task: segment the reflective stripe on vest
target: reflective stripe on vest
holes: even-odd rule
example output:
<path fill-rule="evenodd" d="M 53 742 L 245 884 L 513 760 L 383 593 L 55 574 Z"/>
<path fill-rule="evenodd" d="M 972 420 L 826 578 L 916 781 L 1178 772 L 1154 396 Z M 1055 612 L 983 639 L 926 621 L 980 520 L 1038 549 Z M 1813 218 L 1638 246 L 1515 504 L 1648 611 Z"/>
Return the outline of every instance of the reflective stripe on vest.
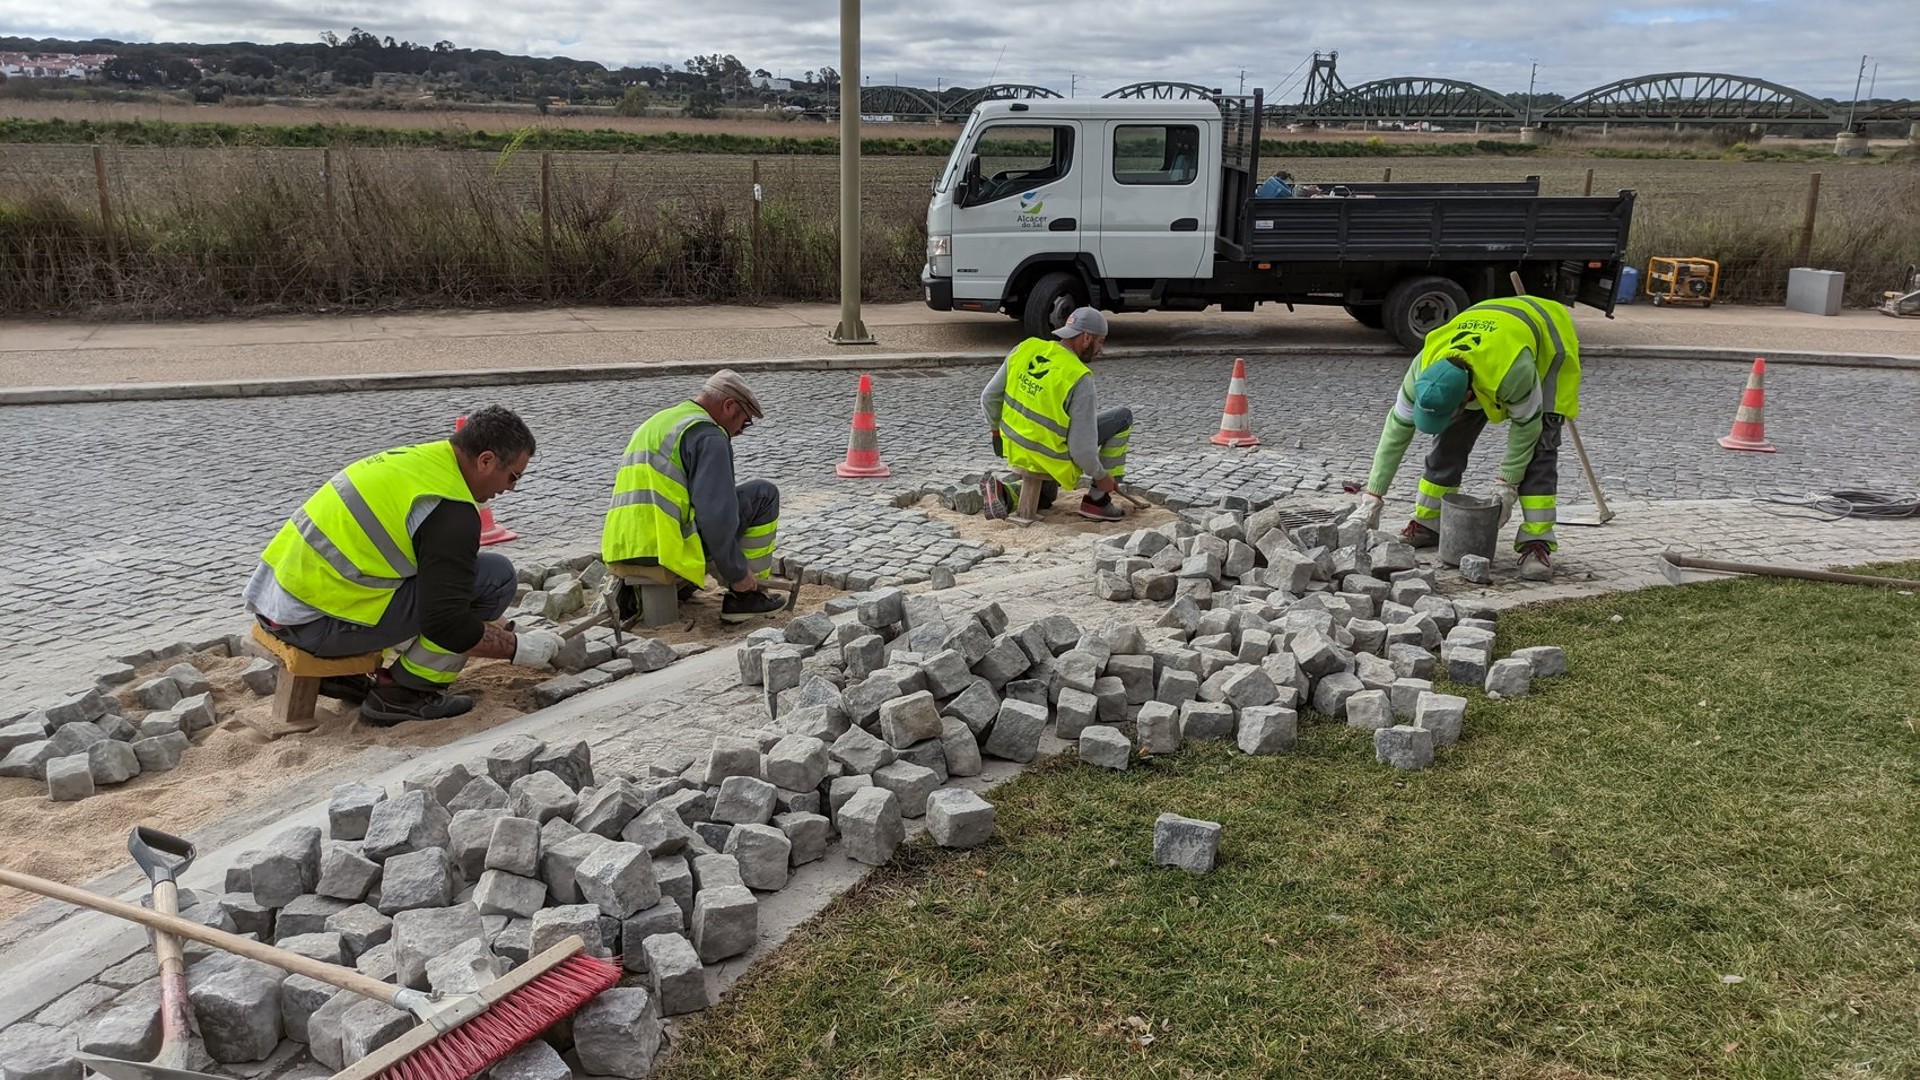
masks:
<path fill-rule="evenodd" d="M 690 400 L 653 415 L 634 433 L 622 457 L 603 530 L 602 557 L 608 563 L 638 559 L 652 559 L 684 579 L 698 583 L 705 579 L 706 557 L 697 530 L 681 446 L 684 435 L 697 424 L 714 422 L 702 407 Z"/>
<path fill-rule="evenodd" d="M 304 604 L 342 621 L 369 626 L 376 624 L 385 612 L 394 590 L 417 573 L 417 560 L 407 522 L 412 509 L 424 498 L 474 504 L 450 442 L 441 441 L 385 451 L 347 466 L 305 502 L 283 526 L 262 555 L 281 588 Z"/>
<path fill-rule="evenodd" d="M 1070 392 L 1090 371 L 1075 353 L 1054 341 L 1030 337 L 1012 352 L 1007 361 L 1006 389 L 999 423 L 1007 463 L 1015 469 L 1048 475 L 1068 489 L 1077 486 L 1082 473 L 1068 451 L 1069 418 L 1066 405 Z"/>

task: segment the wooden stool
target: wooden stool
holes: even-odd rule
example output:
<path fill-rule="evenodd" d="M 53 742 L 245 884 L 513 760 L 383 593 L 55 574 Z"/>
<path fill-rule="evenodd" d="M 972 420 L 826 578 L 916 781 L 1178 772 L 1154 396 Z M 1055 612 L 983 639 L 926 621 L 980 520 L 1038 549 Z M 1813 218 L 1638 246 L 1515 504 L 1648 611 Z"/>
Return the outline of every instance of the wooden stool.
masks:
<path fill-rule="evenodd" d="M 608 569 L 615 577 L 634 586 L 639 598 L 639 626 L 651 628 L 678 622 L 681 618 L 678 607 L 679 589 L 684 582 L 677 574 L 659 565 L 623 561 L 610 564 Z"/>
<path fill-rule="evenodd" d="M 321 681 L 325 677 L 372 674 L 380 665 L 382 653 L 374 652 L 347 657 L 325 658 L 315 656 L 276 638 L 256 622 L 252 628 L 252 638 L 280 667 L 269 724 L 253 724 L 256 730 L 271 740 L 290 734 L 310 731 L 318 726 L 314 713 Z"/>
<path fill-rule="evenodd" d="M 1013 474 L 1019 481 L 1019 495 L 1017 507 L 1010 516 L 1010 520 L 1022 526 L 1032 525 L 1037 519 L 1039 512 L 1039 504 L 1044 484 L 1051 479 L 1044 474 L 1014 469 Z"/>

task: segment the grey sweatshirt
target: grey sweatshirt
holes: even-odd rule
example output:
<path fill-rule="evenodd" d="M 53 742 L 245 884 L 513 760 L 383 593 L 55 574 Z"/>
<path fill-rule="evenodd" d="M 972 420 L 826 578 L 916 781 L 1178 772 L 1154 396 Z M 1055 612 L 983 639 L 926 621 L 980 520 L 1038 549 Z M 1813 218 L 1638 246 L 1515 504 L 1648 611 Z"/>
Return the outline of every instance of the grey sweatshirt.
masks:
<path fill-rule="evenodd" d="M 696 528 L 715 576 L 725 586 L 730 587 L 748 575 L 748 564 L 740 544 L 741 526 L 731 443 L 725 431 L 716 424 L 697 423 L 681 437 L 681 457 L 689 478 L 689 495 L 693 504 Z"/>
<path fill-rule="evenodd" d="M 1104 478 L 1109 474 L 1100 461 L 1097 426 L 1099 409 L 1093 375 L 1089 374 L 1078 381 L 1069 392 L 1066 402 L 1068 418 L 1068 451 L 1075 464 L 1083 473 L 1095 479 Z M 998 432 L 1006 393 L 1008 362 L 1004 361 L 981 394 L 982 411 L 992 429 Z"/>

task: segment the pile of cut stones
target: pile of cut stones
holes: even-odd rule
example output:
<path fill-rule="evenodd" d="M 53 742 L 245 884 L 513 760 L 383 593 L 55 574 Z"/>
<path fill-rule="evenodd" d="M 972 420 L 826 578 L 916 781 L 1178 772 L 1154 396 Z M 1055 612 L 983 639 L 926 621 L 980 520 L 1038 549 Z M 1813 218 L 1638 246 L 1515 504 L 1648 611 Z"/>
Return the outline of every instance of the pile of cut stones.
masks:
<path fill-rule="evenodd" d="M 423 764 L 391 791 L 364 784 L 342 785 L 329 798 L 326 828 L 294 827 L 235 860 L 218 899 L 187 896 L 185 914 L 202 922 L 394 983 L 445 993 L 473 992 L 569 936 L 580 936 L 594 955 L 618 955 L 630 976 L 561 1025 L 493 1070 L 495 1077 L 647 1076 L 663 1041 L 662 1021 L 712 1004 L 711 966 L 747 951 L 758 941 L 760 898 L 785 886 L 796 868 L 821 858 L 837 832 L 854 857 L 884 863 L 903 836 L 902 815 L 925 816 L 930 833 L 952 846 L 975 846 L 992 834 L 992 807 L 968 791 L 919 792 L 911 807 L 883 783 L 894 776 L 855 775 L 820 748 L 810 755 L 768 740 L 716 739 L 705 759 L 654 763 L 646 776 L 596 776 L 588 743 L 554 745 L 517 735 L 498 744 L 480 762 Z M 264 1061 L 290 1039 L 326 1069 L 342 1069 L 410 1029 L 412 1016 L 304 976 L 190 945 L 189 997 L 206 1053 L 217 1064 Z M 159 1037 L 157 992 L 124 992 L 127 973 L 114 969 L 3 1036 L 65 1062 L 75 1049 L 135 1059 L 151 1057 Z M 152 974 L 152 959 L 141 955 L 124 966 Z"/>
<path fill-rule="evenodd" d="M 1554 645 L 1525 649 L 1493 662 L 1496 611 L 1480 602 L 1437 595 L 1433 571 L 1419 568 L 1413 549 L 1394 536 L 1353 522 L 1284 527 L 1279 509 L 1210 509 L 1152 528 L 1107 538 L 1094 547 L 1095 593 L 1105 599 L 1166 601 L 1170 606 L 1138 651 L 1062 659 L 1053 670 L 1079 696 L 1134 679 L 1135 731 L 1142 750 L 1168 753 L 1183 738 L 1234 739 L 1248 753 L 1281 753 L 1295 743 L 1299 708 L 1373 731 L 1377 760 L 1406 770 L 1431 765 L 1435 749 L 1458 741 L 1467 699 L 1433 691 L 1436 673 L 1458 685 L 1482 686 L 1492 698 L 1525 696 L 1533 679 L 1565 674 L 1564 652 Z M 1081 759 L 1124 769 L 1126 743 L 1115 733 L 1097 732 L 1092 747 L 1082 735 Z M 1079 717 L 1084 701 L 1077 695 L 1062 716 Z"/>
<path fill-rule="evenodd" d="M 147 772 L 165 772 L 177 767 L 193 736 L 214 726 L 216 713 L 207 676 L 184 661 L 133 688 L 133 698 L 142 711 L 127 715 L 119 699 L 96 688 L 49 706 L 19 714 L 0 723 L 0 776 L 44 780 L 51 801 L 78 801 Z"/>

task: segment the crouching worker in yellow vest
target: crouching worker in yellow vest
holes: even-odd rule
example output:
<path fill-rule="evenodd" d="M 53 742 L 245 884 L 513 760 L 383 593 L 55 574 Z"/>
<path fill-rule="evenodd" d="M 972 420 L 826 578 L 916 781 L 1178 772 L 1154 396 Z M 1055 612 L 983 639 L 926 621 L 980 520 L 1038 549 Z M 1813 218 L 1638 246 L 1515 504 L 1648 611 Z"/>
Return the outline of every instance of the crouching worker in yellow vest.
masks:
<path fill-rule="evenodd" d="M 681 578 L 683 599 L 702 586 L 709 572 L 726 587 L 721 614 L 722 621 L 741 622 L 781 610 L 785 602 L 765 592 L 761 582 L 771 574 L 780 503 L 779 489 L 771 482 L 759 480 L 736 484 L 731 441 L 765 415 L 760 402 L 734 371 L 721 370 L 708 379 L 697 397 L 654 414 L 633 434 L 621 461 L 603 531 L 602 556 L 606 563 L 635 562 L 664 567 Z M 619 614 L 624 620 L 638 612 L 634 587 L 623 582 L 616 593 Z"/>
<path fill-rule="evenodd" d="M 399 658 L 375 676 L 345 676 L 323 679 L 320 694 L 360 705 L 362 719 L 373 727 L 458 716 L 473 708 L 473 697 L 446 692 L 469 657 L 505 659 L 529 667 L 548 668 L 563 640 L 546 630 L 517 634 L 494 623 L 515 598 L 515 569 L 503 555 L 480 551 L 480 505 L 516 487 L 535 448 L 534 436 L 516 414 L 494 405 L 471 414 L 451 439 L 388 450 L 348 465 L 304 503 L 269 544 L 245 589 L 245 603 L 267 632 L 316 657 L 341 657 L 394 648 Z"/>
<path fill-rule="evenodd" d="M 1415 431 L 1437 436 L 1419 482 L 1413 517 L 1400 535 L 1415 548 L 1437 545 L 1442 496 L 1458 491 L 1474 442 L 1488 423 L 1510 423 L 1505 453 L 1496 476 L 1504 526 L 1517 502 L 1523 515 L 1515 539 L 1523 581 L 1550 581 L 1556 541 L 1557 461 L 1563 423 L 1577 417 L 1580 371 L 1577 335 L 1567 308 L 1551 299 L 1521 296 L 1480 302 L 1426 336 L 1423 350 L 1408 369 L 1382 433 L 1356 514 L 1372 528 L 1378 524 L 1384 494 L 1391 483 Z"/>
<path fill-rule="evenodd" d="M 1057 340 L 1030 338 L 1014 349 L 981 394 L 983 411 L 992 431 L 995 452 L 1017 470 L 1047 476 L 1037 505 L 1048 509 L 1059 490 L 1076 488 L 1083 474 L 1090 478 L 1089 488 L 1078 509 L 1080 516 L 1099 521 L 1121 520 L 1125 511 L 1110 498 L 1124 472 L 1133 416 L 1127 407 L 1100 410 L 1094 379 L 1087 364 L 1101 354 L 1110 324 L 1102 313 L 1091 307 L 1081 307 L 1053 334 Z M 989 473 L 981 482 L 986 517 L 1003 519 L 1018 496 L 1017 484 L 1002 483 Z"/>

